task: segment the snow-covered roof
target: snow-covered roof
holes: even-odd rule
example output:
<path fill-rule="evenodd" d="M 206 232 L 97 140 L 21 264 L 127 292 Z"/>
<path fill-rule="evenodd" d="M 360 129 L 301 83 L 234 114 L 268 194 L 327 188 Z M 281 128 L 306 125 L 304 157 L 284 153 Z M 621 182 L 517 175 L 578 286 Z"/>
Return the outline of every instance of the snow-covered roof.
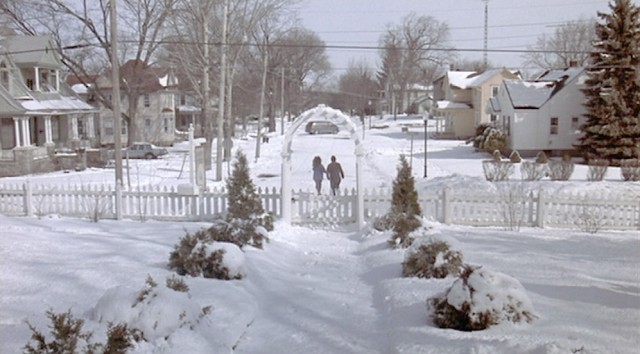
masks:
<path fill-rule="evenodd" d="M 71 89 L 77 94 L 86 94 L 88 93 L 88 89 L 86 85 L 81 83 L 79 83 L 71 86 Z M 90 83 L 89 86 L 92 86 Z"/>
<path fill-rule="evenodd" d="M 529 82 L 517 80 L 505 80 L 504 84 L 514 108 L 539 108 L 549 99 L 553 91 L 553 85 L 547 82 Z"/>
<path fill-rule="evenodd" d="M 469 109 L 472 107 L 468 104 L 464 103 L 445 100 L 440 100 L 442 101 L 437 101 L 436 106 L 437 104 L 437 109 L 443 109 L 441 110 L 448 109 Z"/>
<path fill-rule="evenodd" d="M 473 71 L 447 71 L 447 77 L 450 85 L 458 87 L 462 89 L 468 88 L 469 81 L 468 77 L 476 73 Z"/>
<path fill-rule="evenodd" d="M 179 105 L 176 109 L 180 112 L 200 112 L 201 110 L 201 109 L 192 105 Z"/>
<path fill-rule="evenodd" d="M 88 111 L 94 111 L 94 107 L 75 97 L 64 96 L 55 94 L 47 98 L 42 97 L 38 97 L 38 99 L 32 98 L 25 100 L 20 100 L 21 105 L 31 114 L 54 113 L 52 112 L 66 113 Z"/>
<path fill-rule="evenodd" d="M 543 105 L 554 95 L 559 91 L 566 86 L 566 83 L 572 81 L 584 72 L 584 68 L 580 67 L 570 67 L 572 68 L 551 70 L 546 72 L 533 81 L 505 80 L 504 85 L 511 100 L 513 108 L 539 108 Z"/>

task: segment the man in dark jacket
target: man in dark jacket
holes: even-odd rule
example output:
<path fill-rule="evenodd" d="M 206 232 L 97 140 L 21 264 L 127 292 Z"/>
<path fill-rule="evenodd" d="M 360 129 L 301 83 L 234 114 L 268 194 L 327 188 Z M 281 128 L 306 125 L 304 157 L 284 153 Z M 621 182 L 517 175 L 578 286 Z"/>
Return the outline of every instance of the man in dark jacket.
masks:
<path fill-rule="evenodd" d="M 340 182 L 344 177 L 344 173 L 340 164 L 340 163 L 336 162 L 336 157 L 331 155 L 331 162 L 326 169 L 328 178 L 330 181 L 332 195 L 336 196 L 339 191 Z"/>

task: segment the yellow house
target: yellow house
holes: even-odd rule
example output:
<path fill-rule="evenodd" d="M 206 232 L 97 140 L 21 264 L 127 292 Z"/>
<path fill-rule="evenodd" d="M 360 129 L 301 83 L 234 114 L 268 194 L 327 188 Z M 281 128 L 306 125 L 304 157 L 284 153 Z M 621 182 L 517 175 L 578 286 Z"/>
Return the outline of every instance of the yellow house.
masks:
<path fill-rule="evenodd" d="M 488 100 L 498 94 L 498 90 L 503 80 L 520 78 L 518 74 L 503 68 L 488 70 L 482 73 L 471 71 L 448 71 L 445 75 L 434 82 L 435 115 L 443 122 L 439 127 L 438 135 L 458 139 L 466 139 L 475 135 L 475 129 L 481 124 L 495 122 L 497 117 L 487 112 Z"/>

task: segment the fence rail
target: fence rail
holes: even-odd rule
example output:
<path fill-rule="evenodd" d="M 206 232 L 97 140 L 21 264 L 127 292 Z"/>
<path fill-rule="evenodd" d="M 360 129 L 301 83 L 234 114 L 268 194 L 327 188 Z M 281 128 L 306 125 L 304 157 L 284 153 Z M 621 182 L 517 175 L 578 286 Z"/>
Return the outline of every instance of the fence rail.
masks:
<path fill-rule="evenodd" d="M 457 192 L 450 189 L 420 195 L 419 201 L 425 218 L 449 224 L 512 227 L 517 226 L 575 228 L 581 223 L 591 223 L 603 229 L 640 230 L 640 195 L 619 195 L 608 193 L 562 193 L 548 194 L 541 190 L 526 190 L 511 189 L 500 192 L 472 191 Z M 56 186 L 25 183 L 10 185 L 0 185 L 0 214 L 11 216 L 33 216 L 56 215 L 87 218 L 95 220 L 124 218 L 142 220 L 204 221 L 226 213 L 227 195 L 224 189 L 207 190 L 197 195 L 183 195 L 176 188 L 152 186 L 128 189 L 109 186 L 81 185 Z M 343 224 L 356 222 L 357 208 L 356 190 L 346 190 L 338 196 L 318 195 L 302 190 L 292 193 L 292 222 L 304 224 L 331 223 Z M 387 213 L 391 202 L 391 191 L 387 189 L 364 190 L 364 219 L 372 220 Z M 258 188 L 257 192 L 262 200 L 264 209 L 278 218 L 282 209 L 280 191 L 275 188 Z"/>

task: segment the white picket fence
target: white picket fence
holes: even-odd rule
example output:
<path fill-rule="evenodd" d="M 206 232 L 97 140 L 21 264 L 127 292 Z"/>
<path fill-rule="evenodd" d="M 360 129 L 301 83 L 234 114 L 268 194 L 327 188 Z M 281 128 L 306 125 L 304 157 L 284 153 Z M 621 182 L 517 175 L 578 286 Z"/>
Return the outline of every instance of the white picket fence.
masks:
<path fill-rule="evenodd" d="M 558 193 L 552 195 L 540 190 L 528 191 L 513 189 L 502 192 L 470 191 L 458 192 L 448 189 L 421 194 L 419 200 L 425 218 L 443 223 L 476 226 L 518 227 L 522 226 L 541 227 L 575 228 L 580 224 L 592 224 L 601 229 L 615 229 L 640 230 L 640 193 L 633 195 Z M 176 188 L 152 186 L 128 189 L 109 186 L 81 185 L 56 186 L 25 183 L 12 185 L 0 185 L 0 214 L 11 216 L 33 216 L 56 215 L 95 219 L 173 220 L 178 221 L 207 221 L 226 212 L 227 202 L 226 190 L 220 189 L 208 190 L 196 195 L 182 195 Z M 337 196 L 321 195 L 302 190 L 292 193 L 292 222 L 298 224 L 347 224 L 356 222 L 357 210 L 356 190 L 345 190 Z M 391 191 L 387 189 L 364 191 L 364 219 L 371 221 L 387 213 L 391 202 Z M 258 188 L 257 192 L 262 200 L 264 209 L 277 217 L 281 216 L 281 195 L 276 188 Z"/>

